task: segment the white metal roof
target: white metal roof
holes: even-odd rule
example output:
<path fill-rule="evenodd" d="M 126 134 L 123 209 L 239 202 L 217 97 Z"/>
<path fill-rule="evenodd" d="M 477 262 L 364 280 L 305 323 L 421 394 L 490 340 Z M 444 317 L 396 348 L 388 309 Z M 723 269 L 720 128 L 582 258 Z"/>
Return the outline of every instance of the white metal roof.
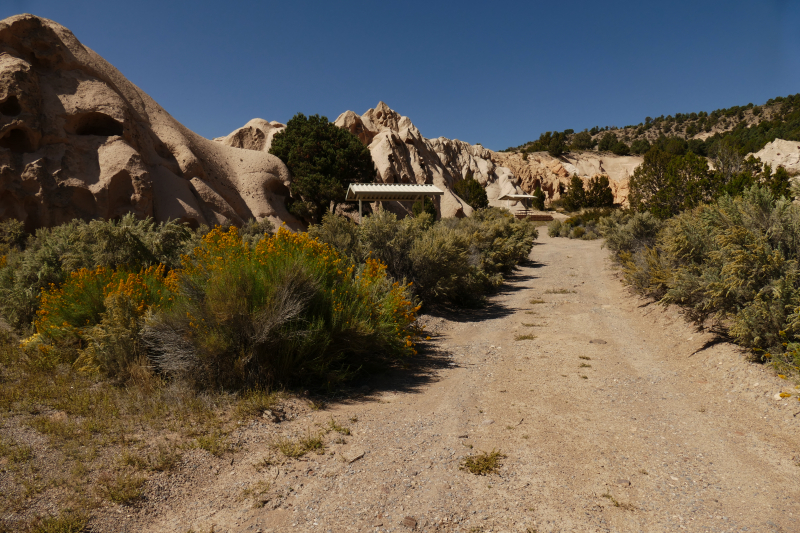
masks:
<path fill-rule="evenodd" d="M 430 184 L 393 184 L 371 183 L 357 183 L 350 184 L 346 196 L 346 200 L 351 201 L 363 200 L 368 201 L 403 201 L 418 200 L 420 197 L 444 195 L 443 191 L 434 185 Z"/>
<path fill-rule="evenodd" d="M 502 196 L 497 200 L 514 200 L 529 199 L 536 198 L 532 195 L 524 194 L 507 194 Z"/>

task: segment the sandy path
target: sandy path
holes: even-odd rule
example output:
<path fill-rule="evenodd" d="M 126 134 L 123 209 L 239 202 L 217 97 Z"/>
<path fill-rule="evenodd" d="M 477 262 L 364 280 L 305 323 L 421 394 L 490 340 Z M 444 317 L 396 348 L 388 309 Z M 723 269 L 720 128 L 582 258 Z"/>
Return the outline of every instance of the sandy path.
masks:
<path fill-rule="evenodd" d="M 371 382 L 369 391 L 320 411 L 298 407 L 296 419 L 278 424 L 259 420 L 236 434 L 243 448 L 230 461 L 195 451 L 172 480 L 154 481 L 148 503 L 133 519 L 140 529 L 155 531 L 205 531 L 215 524 L 215 531 L 403 531 L 414 525 L 421 531 L 800 531 L 800 414 L 800 402 L 772 398 L 793 385 L 746 361 L 738 348 L 724 343 L 703 348 L 711 336 L 697 333 L 672 310 L 645 304 L 625 291 L 600 243 L 542 237 L 532 253 L 537 263 L 520 269 L 486 309 L 430 320 L 436 354 L 407 373 Z M 301 435 L 333 418 L 353 431 L 344 444 L 334 444 L 338 434 L 329 433 L 327 453 L 258 468 L 253 465 L 271 454 L 267 445 L 277 435 Z M 480 477 L 458 470 L 463 455 L 494 448 L 508 455 L 498 475 Z M 270 483 L 258 509 L 243 491 L 260 481 Z M 514 334 L 535 333 L 535 340 L 514 341 Z M 532 297 L 546 300 L 544 304 L 529 304 Z M 549 294 L 557 288 L 576 292 Z"/>

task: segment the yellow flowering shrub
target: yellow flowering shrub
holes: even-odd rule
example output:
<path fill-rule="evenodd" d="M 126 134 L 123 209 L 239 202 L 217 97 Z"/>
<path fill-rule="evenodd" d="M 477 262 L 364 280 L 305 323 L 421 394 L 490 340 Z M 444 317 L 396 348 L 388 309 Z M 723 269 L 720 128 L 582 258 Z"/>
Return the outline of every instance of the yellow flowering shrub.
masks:
<path fill-rule="evenodd" d="M 86 331 L 100 322 L 106 310 L 107 299 L 112 295 L 128 301 L 135 316 L 141 317 L 149 308 L 162 306 L 171 302 L 177 288 L 177 278 L 174 270 L 166 274 L 164 265 L 146 267 L 137 273 L 99 267 L 95 269 L 81 269 L 72 273 L 64 284 L 60 286 L 51 285 L 49 289 L 42 292 L 39 306 L 34 323 L 37 334 L 47 340 L 82 340 Z"/>
<path fill-rule="evenodd" d="M 392 282 L 383 263 L 370 258 L 362 265 L 354 265 L 330 246 L 304 233 L 293 233 L 283 228 L 253 245 L 241 239 L 236 228 L 227 229 L 217 228 L 208 233 L 191 256 L 186 256 L 179 277 L 181 287 L 174 306 L 164 309 L 149 321 L 143 333 L 143 340 L 157 366 L 168 373 L 184 373 L 203 386 L 233 387 L 258 383 L 310 381 L 332 383 L 343 379 L 360 368 L 383 362 L 387 358 L 413 355 L 417 307 L 407 286 Z"/>

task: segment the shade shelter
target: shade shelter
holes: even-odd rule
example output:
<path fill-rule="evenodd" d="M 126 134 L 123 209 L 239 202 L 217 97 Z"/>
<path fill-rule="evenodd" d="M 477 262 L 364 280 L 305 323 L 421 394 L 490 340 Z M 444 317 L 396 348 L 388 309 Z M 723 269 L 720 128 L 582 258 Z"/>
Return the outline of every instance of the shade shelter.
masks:
<path fill-rule="evenodd" d="M 502 196 L 497 200 L 503 201 L 503 200 L 507 201 L 507 207 L 510 208 L 510 201 L 522 202 L 526 211 L 528 208 L 528 201 L 531 199 L 536 198 L 532 195 L 526 194 L 507 194 Z"/>
<path fill-rule="evenodd" d="M 526 194 L 505 194 L 497 199 L 501 201 L 503 200 L 507 201 L 507 206 L 510 210 L 510 201 L 523 202 L 524 209 L 514 212 L 515 218 L 543 221 L 552 221 L 553 217 L 550 215 L 533 214 L 536 212 L 528 209 L 528 201 L 536 196 Z"/>
<path fill-rule="evenodd" d="M 374 183 L 354 183 L 349 185 L 346 196 L 347 201 L 359 201 L 359 224 L 362 220 L 362 201 L 423 201 L 426 196 L 442 196 L 445 192 L 431 184 L 396 184 Z"/>

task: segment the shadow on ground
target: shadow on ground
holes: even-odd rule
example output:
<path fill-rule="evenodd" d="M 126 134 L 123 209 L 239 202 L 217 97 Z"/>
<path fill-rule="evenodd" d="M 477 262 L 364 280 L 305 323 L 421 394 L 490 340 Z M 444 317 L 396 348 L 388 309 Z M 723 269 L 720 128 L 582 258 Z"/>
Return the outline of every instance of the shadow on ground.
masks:
<path fill-rule="evenodd" d="M 378 372 L 368 372 L 341 388 L 319 397 L 323 401 L 330 403 L 354 403 L 376 401 L 382 392 L 421 393 L 426 386 L 439 380 L 439 372 L 446 369 L 455 368 L 451 352 L 440 347 L 432 340 L 424 340 L 417 343 L 418 354 L 414 357 Z M 438 306 L 428 308 L 425 314 L 430 318 L 459 323 L 477 322 L 505 317 L 518 312 L 518 308 L 510 307 L 495 298 L 500 295 L 510 294 L 530 287 L 529 282 L 539 278 L 529 272 L 547 265 L 543 263 L 529 260 L 522 264 L 506 277 L 504 282 L 499 289 L 488 296 L 483 306 L 472 308 L 457 308 Z M 425 334 L 436 337 L 435 332 Z"/>

